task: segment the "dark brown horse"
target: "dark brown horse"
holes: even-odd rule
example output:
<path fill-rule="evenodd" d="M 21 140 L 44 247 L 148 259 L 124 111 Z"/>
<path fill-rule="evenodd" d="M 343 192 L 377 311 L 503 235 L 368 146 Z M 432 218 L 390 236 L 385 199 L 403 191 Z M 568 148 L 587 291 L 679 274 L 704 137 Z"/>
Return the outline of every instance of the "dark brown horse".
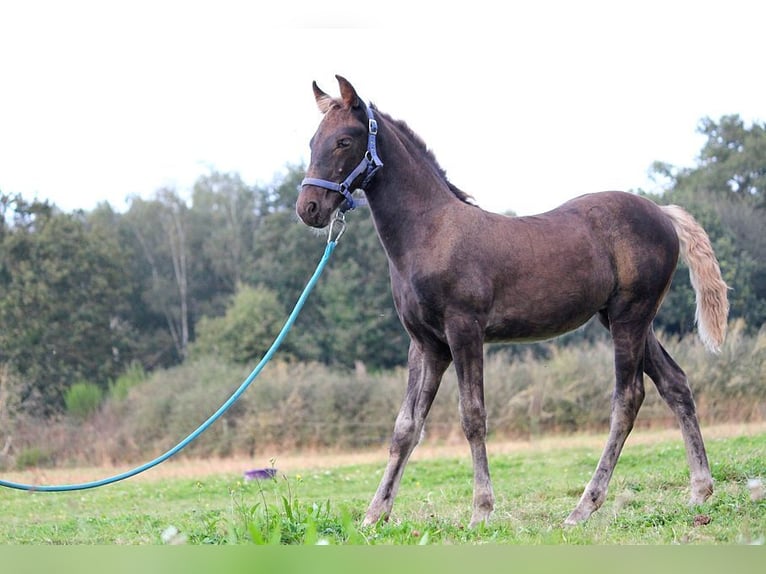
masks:
<path fill-rule="evenodd" d="M 690 468 L 692 504 L 700 504 L 712 494 L 713 484 L 693 399 L 685 375 L 656 338 L 651 325 L 670 284 L 680 252 L 688 264 L 697 299 L 697 321 L 700 338 L 714 352 L 724 341 L 728 313 L 727 290 L 707 235 L 688 213 L 676 206 L 661 207 L 636 195 L 619 192 L 590 194 L 572 200 L 550 212 L 530 217 L 508 217 L 484 211 L 470 202 L 470 197 L 451 184 L 421 139 L 404 124 L 365 104 L 348 81 L 338 76 L 341 98 L 331 98 L 314 84 L 315 99 L 324 117 L 311 141 L 311 161 L 297 201 L 297 213 L 308 226 L 327 227 L 338 211 L 353 207 L 352 190 L 363 187 L 382 246 L 387 254 L 394 302 L 400 318 L 411 339 L 408 358 L 409 378 L 405 397 L 395 423 L 387 468 L 363 521 L 369 525 L 389 516 L 406 462 L 417 443 L 445 369 L 454 362 L 458 380 L 461 421 L 473 458 L 474 490 L 471 526 L 488 520 L 494 503 L 485 442 L 487 429 L 483 385 L 483 344 L 492 341 L 531 341 L 557 336 L 583 324 L 595 314 L 613 337 L 616 380 L 607 442 L 594 474 L 565 524 L 583 522 L 603 503 L 616 462 L 644 398 L 643 373 L 649 375 L 680 424 Z"/>

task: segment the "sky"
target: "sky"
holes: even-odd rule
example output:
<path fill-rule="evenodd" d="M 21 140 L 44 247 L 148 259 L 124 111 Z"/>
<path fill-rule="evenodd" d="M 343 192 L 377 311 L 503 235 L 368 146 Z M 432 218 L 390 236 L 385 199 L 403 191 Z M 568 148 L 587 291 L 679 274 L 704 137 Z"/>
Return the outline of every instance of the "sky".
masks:
<path fill-rule="evenodd" d="M 763 25 L 766 20 L 766 3 L 736 0 L 726 2 L 650 0 L 627 2 L 590 0 L 515 2 L 350 2 L 306 0 L 269 3 L 218 1 L 46 2 L 31 0 L 0 3 L 0 192 L 48 200 L 67 211 L 92 208 L 104 200 L 121 211 L 130 196 L 149 197 L 161 187 L 175 187 L 183 196 L 198 177 L 214 170 L 238 173 L 249 184 L 268 185 L 289 165 L 309 161 L 308 141 L 321 119 L 310 88 L 313 79 L 328 93 L 337 94 L 336 73 L 348 78 L 362 97 L 413 128 L 433 151 L 452 182 L 469 193 L 486 209 L 527 214 L 544 211 L 582 193 L 612 189 L 659 189 L 647 174 L 656 160 L 684 167 L 693 166 L 705 139 L 696 131 L 699 119 L 738 113 L 747 123 L 766 120 Z"/>

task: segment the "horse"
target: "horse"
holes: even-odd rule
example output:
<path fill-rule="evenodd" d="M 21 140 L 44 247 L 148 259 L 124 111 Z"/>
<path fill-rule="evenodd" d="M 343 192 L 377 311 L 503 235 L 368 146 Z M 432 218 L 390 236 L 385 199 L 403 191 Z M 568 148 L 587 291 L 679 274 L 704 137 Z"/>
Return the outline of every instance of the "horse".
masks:
<path fill-rule="evenodd" d="M 387 466 L 362 522 L 368 526 L 389 519 L 406 463 L 420 439 L 429 410 L 448 366 L 454 363 L 458 384 L 461 425 L 470 447 L 473 469 L 472 528 L 488 521 L 495 505 L 486 446 L 487 427 L 483 381 L 484 343 L 502 341 L 528 342 L 552 338 L 581 326 L 595 315 L 613 340 L 615 380 L 607 441 L 594 473 L 564 524 L 573 525 L 586 521 L 604 502 L 612 473 L 645 396 L 643 373 L 647 374 L 679 422 L 690 470 L 691 505 L 703 504 L 713 493 L 713 483 L 693 397 L 685 374 L 656 337 L 652 322 L 669 288 L 680 256 L 686 261 L 696 298 L 696 321 L 699 337 L 710 352 L 717 352 L 725 339 L 728 310 L 727 287 L 706 231 L 678 205 L 661 206 L 636 194 L 614 191 L 582 195 L 544 214 L 516 218 L 482 210 L 467 193 L 452 184 L 424 142 L 408 125 L 365 103 L 345 77 L 337 76 L 341 97 L 333 98 L 313 83 L 315 101 L 323 117 L 310 142 L 310 161 L 296 201 L 296 213 L 307 226 L 332 229 L 336 217 L 359 204 L 353 190 L 362 189 L 388 262 L 393 299 L 398 316 L 409 337 L 407 390 L 394 424 Z"/>

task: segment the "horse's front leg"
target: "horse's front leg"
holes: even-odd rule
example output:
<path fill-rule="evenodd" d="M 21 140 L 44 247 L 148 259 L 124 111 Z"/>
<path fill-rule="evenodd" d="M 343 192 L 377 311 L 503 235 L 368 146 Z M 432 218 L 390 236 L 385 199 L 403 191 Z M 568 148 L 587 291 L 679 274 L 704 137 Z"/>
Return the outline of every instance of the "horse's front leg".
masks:
<path fill-rule="evenodd" d="M 494 495 L 490 476 L 486 444 L 487 428 L 483 378 L 483 332 L 476 321 L 472 320 L 463 328 L 448 330 L 447 335 L 452 353 L 458 380 L 459 394 L 459 404 L 462 428 L 469 443 L 472 456 L 474 481 L 473 508 L 470 526 L 475 527 L 488 521 L 494 507 Z"/>
<path fill-rule="evenodd" d="M 389 517 L 405 466 L 422 433 L 426 417 L 430 409 L 443 375 L 451 361 L 448 351 L 438 352 L 424 349 L 417 343 L 413 341 L 410 345 L 408 360 L 409 374 L 405 397 L 396 420 L 390 447 L 389 461 L 377 491 L 367 510 L 363 524 L 371 525 Z"/>

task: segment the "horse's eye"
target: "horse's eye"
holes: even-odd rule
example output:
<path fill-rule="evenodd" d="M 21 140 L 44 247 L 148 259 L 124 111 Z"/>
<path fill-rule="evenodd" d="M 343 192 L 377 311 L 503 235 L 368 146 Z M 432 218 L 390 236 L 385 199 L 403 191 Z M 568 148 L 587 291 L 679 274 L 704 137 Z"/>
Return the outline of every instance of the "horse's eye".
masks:
<path fill-rule="evenodd" d="M 339 148 L 346 148 L 350 147 L 351 143 L 351 139 L 349 138 L 342 138 L 337 141 L 336 147 Z"/>

